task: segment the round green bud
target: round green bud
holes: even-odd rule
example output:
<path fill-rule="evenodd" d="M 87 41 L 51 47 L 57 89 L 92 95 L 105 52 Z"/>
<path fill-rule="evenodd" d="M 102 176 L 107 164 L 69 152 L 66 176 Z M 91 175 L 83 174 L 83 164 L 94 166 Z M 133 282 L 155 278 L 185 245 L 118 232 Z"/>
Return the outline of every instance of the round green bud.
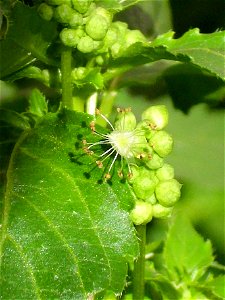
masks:
<path fill-rule="evenodd" d="M 164 164 L 161 168 L 156 171 L 156 175 L 157 177 L 160 181 L 164 181 L 169 180 L 174 178 L 174 169 L 171 165 L 167 164 Z"/>
<path fill-rule="evenodd" d="M 145 42 L 146 40 L 145 36 L 138 30 L 129 30 L 126 32 L 125 39 L 125 46 L 128 47 L 133 44 L 137 42 Z"/>
<path fill-rule="evenodd" d="M 114 43 L 110 48 L 111 52 L 111 53 L 113 57 L 117 57 L 121 52 L 123 47 L 121 43 L 119 42 Z"/>
<path fill-rule="evenodd" d="M 152 194 L 151 196 L 144 200 L 147 202 L 153 205 L 157 203 L 157 200 L 155 194 Z"/>
<path fill-rule="evenodd" d="M 109 26 L 106 18 L 100 15 L 92 15 L 88 20 L 86 24 L 85 29 L 86 32 L 92 39 L 97 40 L 103 40 L 107 32 Z"/>
<path fill-rule="evenodd" d="M 140 121 L 137 125 L 137 129 L 138 128 L 141 130 L 143 130 L 146 138 L 148 140 L 155 134 L 155 130 L 152 129 L 148 120 L 142 120 L 144 121 Z"/>
<path fill-rule="evenodd" d="M 136 118 L 134 114 L 130 111 L 126 110 L 120 110 L 117 115 L 114 125 L 114 127 L 116 130 L 125 131 L 129 131 L 133 130 L 136 126 Z"/>
<path fill-rule="evenodd" d="M 158 201 L 162 206 L 169 207 L 173 206 L 179 199 L 181 195 L 181 187 L 182 185 L 175 179 L 170 179 L 170 180 L 159 182 L 155 189 L 155 191 L 156 197 Z"/>
<path fill-rule="evenodd" d="M 85 36 L 80 39 L 78 44 L 77 47 L 78 50 L 83 53 L 89 53 L 93 51 L 94 49 L 94 42 L 92 38 L 88 36 Z"/>
<path fill-rule="evenodd" d="M 73 69 L 71 74 L 72 80 L 80 80 L 84 79 L 87 73 L 87 69 L 84 67 L 77 67 L 79 68 L 75 68 Z"/>
<path fill-rule="evenodd" d="M 119 21 L 115 21 L 117 22 L 113 22 L 111 25 L 111 28 L 115 28 L 119 34 L 119 35 L 122 40 L 127 32 L 128 28 L 128 24 L 124 22 Z"/>
<path fill-rule="evenodd" d="M 53 15 L 53 8 L 50 6 L 44 3 L 42 3 L 38 8 L 38 12 L 42 19 L 47 20 L 45 21 L 50 21 L 52 19 Z"/>
<path fill-rule="evenodd" d="M 45 2 L 46 2 L 50 5 L 54 5 L 58 6 L 59 5 L 66 4 L 70 6 L 71 6 L 71 0 L 45 0 Z"/>
<path fill-rule="evenodd" d="M 160 168 L 162 167 L 164 163 L 163 158 L 158 155 L 159 154 L 153 153 L 152 153 L 150 157 L 147 161 L 145 161 L 146 166 L 151 169 L 155 170 Z"/>
<path fill-rule="evenodd" d="M 96 63 L 101 66 L 104 64 L 104 58 L 100 55 L 98 55 L 95 59 Z"/>
<path fill-rule="evenodd" d="M 94 14 L 100 15 L 106 19 L 108 24 L 109 27 L 112 21 L 112 14 L 110 13 L 111 12 L 102 7 L 97 7 L 94 12 Z"/>
<path fill-rule="evenodd" d="M 110 27 L 107 32 L 105 37 L 104 40 L 105 47 L 111 47 L 118 39 L 118 32 L 116 28 Z"/>
<path fill-rule="evenodd" d="M 81 25 L 83 24 L 83 19 L 82 15 L 77 12 L 74 11 L 71 16 L 70 21 L 69 19 L 69 24 L 71 28 L 76 28 Z"/>
<path fill-rule="evenodd" d="M 166 132 L 164 131 L 157 131 L 152 137 L 149 142 L 151 146 L 152 146 L 154 150 L 159 156 L 164 157 L 168 155 L 172 150 L 173 146 L 173 141 L 172 137 Z"/>
<path fill-rule="evenodd" d="M 60 38 L 63 44 L 70 47 L 76 47 L 80 39 L 80 38 L 77 34 L 77 30 L 73 29 L 64 28 L 60 33 Z"/>
<path fill-rule="evenodd" d="M 129 183 L 132 184 L 136 178 L 140 175 L 140 167 L 139 167 L 136 165 L 131 165 L 130 167 L 131 173 L 130 177 L 128 179 Z"/>
<path fill-rule="evenodd" d="M 148 172 L 148 176 L 143 177 L 141 174 L 133 181 L 133 189 L 137 197 L 144 200 L 147 199 L 154 193 L 157 182 L 157 180 L 154 174 L 154 172 L 150 171 Z"/>
<path fill-rule="evenodd" d="M 149 120 L 152 128 L 158 130 L 160 130 L 164 128 L 168 123 L 168 113 L 167 109 L 165 105 L 155 105 L 157 106 L 152 106 L 143 112 L 142 116 L 142 120 Z"/>
<path fill-rule="evenodd" d="M 75 10 L 76 10 L 80 13 L 83 14 L 87 12 L 89 8 L 91 3 L 94 0 L 71 0 L 73 6 Z"/>
<path fill-rule="evenodd" d="M 66 4 L 62 4 L 55 8 L 54 15 L 55 20 L 60 23 L 69 23 L 72 16 L 73 12 L 72 8 L 68 5 Z"/>
<path fill-rule="evenodd" d="M 94 41 L 94 50 L 98 50 L 102 48 L 103 44 L 103 41 L 98 41 L 94 40 L 93 43 Z"/>
<path fill-rule="evenodd" d="M 170 216 L 172 212 L 173 208 L 174 207 L 165 207 L 158 203 L 156 204 L 154 204 L 152 208 L 153 208 L 153 217 L 158 218 L 164 218 Z"/>
<path fill-rule="evenodd" d="M 152 220 L 152 205 L 143 201 L 138 201 L 140 200 L 136 201 L 134 209 L 130 212 L 130 217 L 134 224 L 137 225 L 146 224 Z"/>

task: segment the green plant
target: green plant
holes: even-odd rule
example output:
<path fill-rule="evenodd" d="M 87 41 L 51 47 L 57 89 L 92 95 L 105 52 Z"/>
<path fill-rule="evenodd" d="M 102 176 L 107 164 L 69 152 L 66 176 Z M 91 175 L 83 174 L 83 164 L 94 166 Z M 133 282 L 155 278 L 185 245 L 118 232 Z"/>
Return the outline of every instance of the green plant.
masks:
<path fill-rule="evenodd" d="M 113 122 L 113 107 L 121 89 L 130 85 L 160 85 L 160 79 L 168 83 L 168 91 L 183 90 L 177 86 L 186 82 L 179 79 L 181 73 L 189 79 L 190 87 L 194 86 L 193 75 L 200 82 L 205 81 L 198 101 L 207 102 L 209 90 L 213 104 L 224 92 L 224 30 L 202 35 L 198 29 L 192 29 L 176 40 L 172 31 L 147 38 L 137 29 L 128 29 L 128 24 L 117 19 L 117 14 L 140 1 L 134 0 L 129 1 L 111 0 L 37 0 L 31 8 L 20 1 L 2 1 L 1 18 L 2 32 L 0 65 L 2 88 L 14 91 L 13 81 L 18 86 L 28 78 L 36 81 L 28 81 L 30 91 L 27 104 L 16 103 L 20 93 L 16 91 L 12 104 L 2 102 L 0 111 L 1 139 L 1 184 L 2 212 L 0 249 L 1 267 L 1 299 L 115 299 L 119 298 L 139 300 L 146 299 L 223 299 L 224 267 L 214 260 L 211 242 L 203 240 L 184 216 L 185 212 L 172 214 L 173 207 L 180 197 L 181 184 L 174 178 L 174 168 L 164 160 L 172 151 L 173 139 L 165 129 L 168 123 L 168 110 L 164 104 L 152 105 L 142 111 L 140 122 L 130 109 L 119 108 Z M 163 218 L 171 223 L 166 237 L 146 244 L 146 229 L 154 221 Z M 135 105 L 131 97 L 129 106 Z M 189 92 L 188 97 L 196 95 Z"/>

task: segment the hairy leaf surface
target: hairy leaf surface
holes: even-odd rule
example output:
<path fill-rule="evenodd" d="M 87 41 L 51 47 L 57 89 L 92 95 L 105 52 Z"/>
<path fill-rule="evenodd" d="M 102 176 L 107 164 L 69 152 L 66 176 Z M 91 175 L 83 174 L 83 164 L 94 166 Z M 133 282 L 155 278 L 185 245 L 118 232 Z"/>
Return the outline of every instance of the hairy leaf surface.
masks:
<path fill-rule="evenodd" d="M 7 183 L 4 201 L 3 221 L 0 248 L 2 285 L 0 289 L 2 299 L 86 299 L 89 295 L 108 289 L 120 294 L 124 286 L 127 272 L 127 261 L 134 258 L 137 254 L 137 245 L 134 229 L 129 218 L 128 210 L 133 206 L 132 194 L 127 184 L 123 182 L 115 175 L 111 182 L 107 183 L 102 180 L 102 171 L 96 168 L 94 163 L 96 159 L 85 154 L 82 149 L 82 139 L 91 137 L 89 126 L 92 117 L 84 114 L 67 111 L 63 111 L 58 114 L 47 114 L 44 120 L 32 130 L 25 131 L 15 146 L 10 162 L 7 174 Z"/>

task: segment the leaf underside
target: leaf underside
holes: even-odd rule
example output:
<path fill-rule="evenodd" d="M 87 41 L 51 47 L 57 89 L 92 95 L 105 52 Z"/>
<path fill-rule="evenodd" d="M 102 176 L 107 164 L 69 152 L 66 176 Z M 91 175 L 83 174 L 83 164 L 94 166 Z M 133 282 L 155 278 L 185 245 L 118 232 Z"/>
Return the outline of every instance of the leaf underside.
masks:
<path fill-rule="evenodd" d="M 127 272 L 127 261 L 137 256 L 138 250 L 134 228 L 129 219 L 128 211 L 133 205 L 132 195 L 127 184 L 120 182 L 117 176 L 109 183 L 102 181 L 102 171 L 94 167 L 94 158 L 86 155 L 82 150 L 82 139 L 90 135 L 90 130 L 88 126 L 92 118 L 86 114 L 64 111 L 58 114 L 48 114 L 43 122 L 34 128 L 23 133 L 16 145 L 12 155 L 7 174 L 7 184 L 5 193 L 1 244 L 0 249 L 2 256 L 1 267 L 2 285 L 0 289 L 2 299 L 87 299 L 88 295 L 109 289 L 116 293 L 121 293 L 123 289 Z"/>

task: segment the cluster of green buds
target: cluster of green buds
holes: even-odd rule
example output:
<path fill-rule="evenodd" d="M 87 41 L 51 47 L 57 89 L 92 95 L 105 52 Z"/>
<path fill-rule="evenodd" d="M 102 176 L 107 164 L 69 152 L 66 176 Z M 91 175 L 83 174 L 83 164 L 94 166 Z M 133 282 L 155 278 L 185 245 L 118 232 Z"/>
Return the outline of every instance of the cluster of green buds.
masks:
<path fill-rule="evenodd" d="M 113 126 L 98 110 L 97 112 L 108 122 L 112 129 L 111 133 L 105 134 L 101 134 L 95 130 L 94 122 L 91 126 L 92 131 L 103 138 L 100 142 L 90 143 L 84 142 L 85 146 L 84 151 L 89 154 L 93 154 L 92 148 L 98 145 L 109 144 L 110 146 L 105 152 L 100 155 L 101 160 L 96 161 L 98 167 L 103 168 L 103 163 L 109 156 L 114 155 L 112 162 L 105 176 L 107 180 L 111 177 L 110 172 L 118 156 L 127 163 L 128 169 L 128 174 L 127 179 L 133 190 L 137 200 L 134 208 L 131 212 L 131 218 L 135 225 L 145 224 L 151 221 L 152 217 L 161 218 L 169 216 L 175 203 L 179 200 L 181 185 L 174 177 L 174 170 L 172 166 L 164 162 L 165 157 L 172 151 L 173 144 L 173 140 L 170 134 L 165 131 L 164 129 L 168 122 L 168 111 L 164 105 L 151 106 L 143 112 L 141 121 L 137 123 L 135 116 L 130 109 L 118 109 L 117 117 Z M 123 170 L 118 171 L 119 176 L 123 176 Z"/>
<path fill-rule="evenodd" d="M 97 65 L 102 65 L 110 52 L 113 57 L 117 55 L 135 42 L 146 41 L 144 36 L 139 30 L 129 30 L 126 23 L 115 21 L 117 22 L 112 21 L 113 17 L 113 13 L 105 8 L 98 6 L 98 1 L 92 0 L 44 0 L 44 2 L 39 5 L 38 10 L 41 17 L 47 21 L 54 20 L 61 24 L 61 30 L 59 34 L 62 43 L 67 46 L 77 49 L 82 53 L 94 53 Z"/>
<path fill-rule="evenodd" d="M 181 184 L 174 178 L 174 168 L 169 164 L 164 162 L 165 157 L 172 151 L 173 144 L 173 140 L 170 134 L 165 131 L 164 129 L 168 123 L 168 112 L 164 104 L 150 107 L 142 113 L 142 122 L 137 124 L 137 128 L 144 133 L 147 145 L 139 155 L 139 162 L 135 157 L 135 161 L 131 168 L 132 175 L 129 180 L 129 181 L 138 200 L 136 201 L 135 206 L 131 213 L 131 218 L 136 225 L 145 224 L 151 221 L 152 217 L 159 218 L 163 218 L 168 216 L 171 214 L 173 207 L 180 197 Z"/>

